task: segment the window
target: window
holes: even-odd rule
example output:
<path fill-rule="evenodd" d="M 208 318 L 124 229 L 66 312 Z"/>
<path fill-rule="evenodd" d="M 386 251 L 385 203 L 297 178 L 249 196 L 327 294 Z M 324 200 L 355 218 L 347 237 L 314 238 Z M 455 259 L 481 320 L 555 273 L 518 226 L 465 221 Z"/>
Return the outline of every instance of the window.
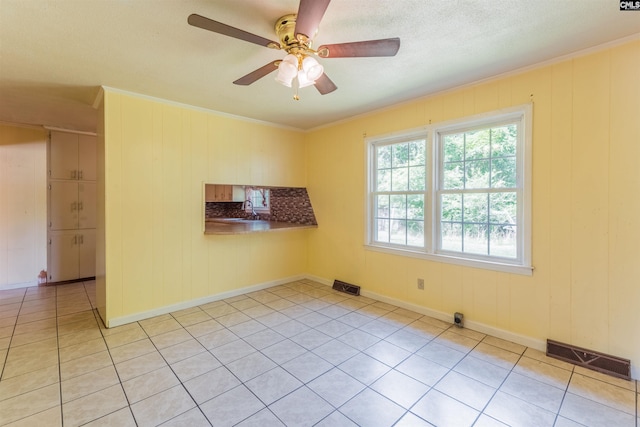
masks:
<path fill-rule="evenodd" d="M 250 187 L 246 187 L 246 194 L 245 211 L 249 213 L 255 212 L 256 213 L 270 213 L 270 193 L 269 189 L 264 188 Z"/>
<path fill-rule="evenodd" d="M 397 142 L 375 144 L 375 188 L 373 193 L 375 200 L 374 225 L 375 241 L 385 243 L 414 247 L 423 247 L 425 223 L 424 206 L 426 191 L 426 138 L 410 138 Z"/>
<path fill-rule="evenodd" d="M 419 130 L 383 137 L 366 139 L 369 169 L 367 208 L 368 220 L 366 243 L 372 249 L 497 270 L 530 274 L 530 164 L 531 106 L 520 107 L 437 125 L 431 125 Z"/>

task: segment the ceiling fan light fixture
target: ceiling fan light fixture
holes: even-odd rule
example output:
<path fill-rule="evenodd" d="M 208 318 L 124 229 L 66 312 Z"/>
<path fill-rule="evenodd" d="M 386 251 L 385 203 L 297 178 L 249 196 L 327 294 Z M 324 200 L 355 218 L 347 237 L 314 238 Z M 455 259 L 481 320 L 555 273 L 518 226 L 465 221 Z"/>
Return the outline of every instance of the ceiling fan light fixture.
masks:
<path fill-rule="evenodd" d="M 297 74 L 297 76 L 298 88 L 302 88 L 310 86 L 314 84 L 315 80 L 309 78 L 307 74 L 304 70 L 299 70 Z"/>
<path fill-rule="evenodd" d="M 323 74 L 324 70 L 322 65 L 318 63 L 316 59 L 310 56 L 308 56 L 303 59 L 302 64 L 302 68 L 306 75 L 308 79 L 314 82 Z"/>
<path fill-rule="evenodd" d="M 276 77 L 276 81 L 288 87 L 291 87 L 292 81 L 296 76 L 298 72 L 297 62 L 297 58 L 293 55 L 289 54 L 281 62 L 278 67 L 278 73 Z"/>
<path fill-rule="evenodd" d="M 278 73 L 275 80 L 287 87 L 303 88 L 313 85 L 318 78 L 322 76 L 324 70 L 317 60 L 311 56 L 288 54 L 281 62 L 278 67 Z"/>
<path fill-rule="evenodd" d="M 292 87 L 292 83 L 293 79 L 288 79 L 280 78 L 279 72 L 278 76 L 276 76 L 275 80 L 279 83 L 287 87 Z"/>
<path fill-rule="evenodd" d="M 298 58 L 296 55 L 289 53 L 283 58 L 283 62 L 289 63 L 290 64 L 297 68 L 298 68 Z"/>

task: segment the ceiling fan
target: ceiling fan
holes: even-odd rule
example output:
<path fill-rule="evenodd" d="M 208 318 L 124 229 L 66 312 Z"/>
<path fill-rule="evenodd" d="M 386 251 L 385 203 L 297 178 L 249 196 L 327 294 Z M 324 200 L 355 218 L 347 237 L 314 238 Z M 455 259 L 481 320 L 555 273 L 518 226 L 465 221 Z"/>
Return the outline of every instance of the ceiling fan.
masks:
<path fill-rule="evenodd" d="M 187 18 L 190 25 L 220 34 L 278 50 L 284 50 L 287 54 L 284 58 L 273 61 L 234 81 L 238 85 L 249 85 L 278 69 L 276 80 L 286 86 L 294 88 L 294 99 L 298 100 L 298 89 L 313 84 L 322 96 L 332 92 L 338 88 L 324 72 L 324 68 L 314 57 L 327 58 L 395 56 L 400 46 L 400 38 L 392 38 L 335 44 L 321 45 L 316 51 L 312 47 L 313 40 L 317 33 L 318 26 L 331 0 L 300 0 L 298 13 L 283 16 L 276 21 L 275 30 L 280 42 L 276 42 L 197 14 L 192 14 Z"/>

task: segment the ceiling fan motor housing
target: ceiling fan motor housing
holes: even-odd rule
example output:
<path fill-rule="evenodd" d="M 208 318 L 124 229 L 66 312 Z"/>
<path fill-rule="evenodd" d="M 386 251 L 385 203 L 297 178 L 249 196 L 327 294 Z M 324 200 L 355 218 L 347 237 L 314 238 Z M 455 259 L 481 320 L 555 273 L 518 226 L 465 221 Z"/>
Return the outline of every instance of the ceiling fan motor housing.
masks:
<path fill-rule="evenodd" d="M 275 31 L 279 38 L 281 44 L 281 48 L 291 54 L 303 53 L 309 54 L 311 50 L 312 39 L 317 33 L 317 29 L 312 37 L 308 37 L 302 34 L 295 35 L 296 23 L 297 14 L 289 14 L 283 16 L 276 21 L 275 27 Z"/>

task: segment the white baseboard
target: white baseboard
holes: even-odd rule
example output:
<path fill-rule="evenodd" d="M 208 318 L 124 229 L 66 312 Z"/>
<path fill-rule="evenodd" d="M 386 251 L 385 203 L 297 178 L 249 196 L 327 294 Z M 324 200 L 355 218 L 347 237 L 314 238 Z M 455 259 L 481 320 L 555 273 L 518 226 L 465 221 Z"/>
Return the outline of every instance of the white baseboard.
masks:
<path fill-rule="evenodd" d="M 244 294 L 274 287 L 294 281 L 306 279 L 329 286 L 333 284 L 332 280 L 309 274 L 279 279 L 200 298 L 166 306 L 143 312 L 111 319 L 107 327 L 114 327 L 157 316 Z M 546 340 L 526 336 L 471 320 L 465 318 L 465 328 L 469 329 L 519 344 L 544 352 L 546 351 Z M 365 290 L 361 290 L 362 296 L 374 299 L 441 320 L 453 324 L 453 313 L 447 313 L 435 310 Z M 640 378 L 640 368 L 632 364 L 631 371 L 632 378 L 636 379 Z"/>
<path fill-rule="evenodd" d="M 532 348 L 546 353 L 546 339 L 539 339 L 519 334 L 482 323 L 466 319 L 465 318 L 464 327 L 469 329 Z M 361 295 L 403 308 L 438 319 L 445 322 L 449 322 L 453 324 L 453 313 L 446 313 L 413 304 L 361 289 Z M 333 281 L 320 277 L 312 275 L 307 275 L 306 278 L 325 285 L 332 286 Z M 634 380 L 640 378 L 640 367 L 632 363 L 631 368 L 631 376 Z"/>
<path fill-rule="evenodd" d="M 328 286 L 332 286 L 334 281 L 317 276 L 316 276 L 308 274 L 304 276 L 306 279 L 323 284 Z"/>
<path fill-rule="evenodd" d="M 546 351 L 546 340 L 542 340 L 515 333 L 471 320 L 465 319 L 464 326 L 466 328 L 502 339 L 526 346 L 544 352 Z M 447 313 L 431 309 L 425 307 L 382 295 L 377 293 L 361 289 L 361 295 L 403 308 L 409 310 L 446 322 L 453 324 L 453 313 Z M 308 279 L 331 286 L 333 282 L 323 278 L 311 275 L 306 275 Z"/>
<path fill-rule="evenodd" d="M 109 320 L 108 325 L 105 321 L 107 328 L 111 328 L 165 314 L 185 309 L 236 296 L 265 289 L 298 280 L 306 278 L 306 275 L 298 275 L 245 287 L 217 294 L 178 303 L 165 306 L 142 312 L 137 313 L 130 315 L 118 317 Z"/>
<path fill-rule="evenodd" d="M 546 350 L 546 340 L 542 340 L 515 333 L 478 322 L 464 318 L 464 328 L 475 331 L 508 341 L 512 342 L 545 352 Z M 453 313 L 448 313 L 442 312 L 381 295 L 374 292 L 366 291 L 361 291 L 361 295 L 374 299 L 404 308 L 446 322 L 453 324 Z"/>

